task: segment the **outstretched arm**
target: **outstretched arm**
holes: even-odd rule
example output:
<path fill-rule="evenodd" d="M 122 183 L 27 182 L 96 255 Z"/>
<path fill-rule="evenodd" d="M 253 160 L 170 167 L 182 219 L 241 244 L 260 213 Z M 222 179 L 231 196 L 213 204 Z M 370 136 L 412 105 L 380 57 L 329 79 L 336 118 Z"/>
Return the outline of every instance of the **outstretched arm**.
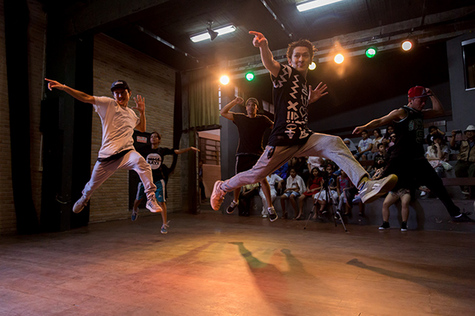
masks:
<path fill-rule="evenodd" d="M 223 107 L 220 112 L 221 116 L 222 116 L 232 121 L 234 121 L 234 115 L 233 117 L 234 112 L 230 112 L 229 110 L 237 104 L 241 104 L 245 101 L 240 97 L 236 97 L 236 98 Z"/>
<path fill-rule="evenodd" d="M 363 130 L 367 129 L 371 129 L 377 127 L 390 124 L 394 121 L 397 121 L 403 119 L 406 115 L 405 111 L 402 109 L 397 109 L 390 112 L 390 113 L 385 116 L 373 120 L 364 125 L 360 126 L 358 126 L 353 130 L 352 134 L 360 134 Z"/>
<path fill-rule="evenodd" d="M 48 88 L 51 92 L 53 90 L 51 89 L 56 89 L 61 90 L 67 93 L 76 99 L 84 103 L 94 104 L 94 97 L 83 92 L 74 89 L 69 87 L 64 84 L 61 84 L 57 81 L 45 78 L 45 79 L 48 83 Z"/>
<path fill-rule="evenodd" d="M 196 152 L 199 152 L 200 150 L 194 147 L 187 147 L 189 148 L 179 149 L 174 150 L 175 154 L 181 154 L 192 150 Z"/>
<path fill-rule="evenodd" d="M 253 46 L 260 48 L 261 59 L 264 66 L 274 77 L 278 77 L 277 76 L 280 70 L 280 63 L 273 59 L 273 55 L 271 51 L 268 46 L 268 42 L 262 33 L 254 31 L 249 31 L 249 34 L 254 35 L 253 42 Z"/>

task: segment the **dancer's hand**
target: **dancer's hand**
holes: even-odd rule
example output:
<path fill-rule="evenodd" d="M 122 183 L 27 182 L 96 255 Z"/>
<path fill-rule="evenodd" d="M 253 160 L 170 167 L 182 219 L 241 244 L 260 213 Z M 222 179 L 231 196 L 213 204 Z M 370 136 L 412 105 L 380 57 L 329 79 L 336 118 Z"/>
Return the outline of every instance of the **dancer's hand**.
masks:
<path fill-rule="evenodd" d="M 253 42 L 253 46 L 258 47 L 262 47 L 267 45 L 268 43 L 267 39 L 266 39 L 262 33 L 254 31 L 249 31 L 249 34 L 254 35 Z"/>
<path fill-rule="evenodd" d="M 144 113 L 145 109 L 145 97 L 144 99 L 141 95 L 137 95 L 134 99 L 136 106 L 136 107 L 132 108 L 137 110 L 141 113 Z"/>
<path fill-rule="evenodd" d="M 60 83 L 57 81 L 45 78 L 45 79 L 48 83 L 48 88 L 51 92 L 53 88 L 56 89 L 60 90 L 64 90 L 65 85 Z"/>
<path fill-rule="evenodd" d="M 327 89 L 327 85 L 320 82 L 315 89 L 312 90 L 312 86 L 309 86 L 309 98 L 308 96 L 309 104 L 310 104 L 316 101 L 322 97 L 323 96 L 328 94 Z"/>

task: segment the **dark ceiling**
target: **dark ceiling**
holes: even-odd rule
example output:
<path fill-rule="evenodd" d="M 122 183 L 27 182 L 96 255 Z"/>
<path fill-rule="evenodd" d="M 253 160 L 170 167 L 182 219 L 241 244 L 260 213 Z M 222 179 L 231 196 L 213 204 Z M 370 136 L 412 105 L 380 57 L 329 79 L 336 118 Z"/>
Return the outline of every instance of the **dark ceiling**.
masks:
<path fill-rule="evenodd" d="M 268 39 L 272 50 L 284 49 L 291 40 L 306 38 L 314 42 L 329 40 L 333 42 L 340 37 L 346 43 L 362 42 L 379 38 L 382 44 L 395 38 L 399 35 L 412 33 L 426 37 L 431 36 L 433 41 L 444 40 L 433 35 L 444 33 L 447 38 L 475 25 L 475 5 L 470 0 L 346 0 L 302 13 L 297 11 L 296 4 L 305 1 L 297 0 L 151 0 L 78 0 L 74 1 L 60 0 L 41 0 L 45 5 L 45 11 L 56 12 L 69 24 L 66 28 L 68 35 L 78 35 L 89 32 L 102 32 L 143 52 L 178 70 L 185 70 L 203 67 L 255 55 L 259 52 L 251 44 L 252 37 L 247 33 L 251 30 L 256 30 L 265 34 Z M 213 21 L 212 28 L 233 24 L 238 28 L 234 33 L 218 37 L 213 41 L 207 40 L 196 44 L 191 41 L 190 36 L 206 30 L 209 21 Z M 174 49 L 164 44 L 161 40 L 173 45 Z"/>
<path fill-rule="evenodd" d="M 261 31 L 267 37 L 275 57 L 281 61 L 289 42 L 302 38 L 311 40 L 319 50 L 315 59 L 319 63 L 318 71 L 309 72 L 308 83 L 314 86 L 322 81 L 328 84 L 330 94 L 319 102 L 319 106 L 309 110 L 309 121 L 320 120 L 339 113 L 403 95 L 409 86 L 420 84 L 431 87 L 441 84 L 446 85 L 449 80 L 445 42 L 451 38 L 473 31 L 475 27 L 475 3 L 467 0 L 346 0 L 300 14 L 295 7 L 299 0 L 225 0 L 219 1 L 193 0 L 41 0 L 48 15 L 63 25 L 66 36 L 80 36 L 102 32 L 160 61 L 178 71 L 198 69 L 216 65 L 223 66 L 235 73 L 235 80 L 249 68 L 262 70 L 258 50 L 252 46 L 252 37 L 247 33 L 251 30 Z M 271 88 L 268 75 L 264 70 L 251 84 L 239 78 L 238 86 L 248 95 L 271 101 Z M 198 43 L 191 42 L 190 36 L 206 30 L 209 21 L 213 21 L 212 28 L 233 24 L 238 29 L 233 33 Z M 336 70 L 334 62 L 326 62 L 338 43 L 353 55 L 350 62 Z M 403 54 L 399 48 L 400 42 L 409 35 L 420 43 L 411 54 Z M 363 56 L 364 48 L 371 44 L 377 46 L 380 51 L 371 61 Z"/>

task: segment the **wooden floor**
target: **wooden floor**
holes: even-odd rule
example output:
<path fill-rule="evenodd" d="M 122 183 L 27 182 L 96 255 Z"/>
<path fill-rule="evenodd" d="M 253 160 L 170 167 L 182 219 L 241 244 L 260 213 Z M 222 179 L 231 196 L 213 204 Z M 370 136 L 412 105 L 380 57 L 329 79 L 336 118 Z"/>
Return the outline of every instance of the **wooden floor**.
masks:
<path fill-rule="evenodd" d="M 475 315 L 475 237 L 474 233 L 439 231 L 411 231 L 403 233 L 397 229 L 381 232 L 374 226 L 348 225 L 349 233 L 331 223 L 310 222 L 307 229 L 303 229 L 305 221 L 279 220 L 273 223 L 263 218 L 231 216 L 204 209 L 200 214 L 170 214 L 171 225 L 168 235 L 160 235 L 161 216 L 141 216 L 136 222 L 126 221 L 92 224 L 86 227 L 66 232 L 26 236 L 2 236 L 0 242 L 0 315 L 260 315 L 470 315 Z"/>

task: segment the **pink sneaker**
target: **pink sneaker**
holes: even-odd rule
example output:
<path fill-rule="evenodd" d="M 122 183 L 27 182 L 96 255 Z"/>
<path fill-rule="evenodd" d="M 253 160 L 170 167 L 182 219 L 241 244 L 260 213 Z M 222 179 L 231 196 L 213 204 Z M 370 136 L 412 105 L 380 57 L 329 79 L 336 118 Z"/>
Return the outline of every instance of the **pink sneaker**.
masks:
<path fill-rule="evenodd" d="M 221 208 L 220 207 L 224 200 L 224 196 L 226 195 L 226 192 L 221 189 L 221 184 L 222 186 L 223 181 L 219 180 L 215 182 L 212 193 L 210 199 L 210 203 L 212 208 L 216 211 L 217 211 Z"/>

